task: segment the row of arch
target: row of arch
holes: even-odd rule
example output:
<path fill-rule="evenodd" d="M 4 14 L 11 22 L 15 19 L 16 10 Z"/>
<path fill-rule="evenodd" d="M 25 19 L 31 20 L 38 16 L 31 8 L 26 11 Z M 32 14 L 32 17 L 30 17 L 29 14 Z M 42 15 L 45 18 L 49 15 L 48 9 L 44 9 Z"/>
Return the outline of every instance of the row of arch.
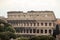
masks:
<path fill-rule="evenodd" d="M 47 34 L 47 33 L 51 34 L 53 30 L 51 29 L 33 29 L 29 28 L 31 29 L 27 28 L 17 28 L 19 27 L 15 28 L 17 33 L 43 33 Z"/>

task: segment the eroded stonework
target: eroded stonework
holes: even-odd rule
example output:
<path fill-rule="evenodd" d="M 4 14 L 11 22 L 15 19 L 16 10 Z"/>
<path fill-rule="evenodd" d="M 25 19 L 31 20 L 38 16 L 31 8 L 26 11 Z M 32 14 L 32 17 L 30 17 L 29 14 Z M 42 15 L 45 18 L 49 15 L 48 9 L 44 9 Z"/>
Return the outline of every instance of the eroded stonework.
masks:
<path fill-rule="evenodd" d="M 53 29 L 54 29 L 56 25 L 55 24 L 56 18 L 53 11 L 29 11 L 25 13 L 21 11 L 10 11 L 6 14 L 8 14 L 8 18 L 7 19 L 8 23 L 10 23 L 16 30 L 16 34 L 20 34 L 21 36 L 28 37 L 36 36 L 43 35 L 53 35 Z"/>

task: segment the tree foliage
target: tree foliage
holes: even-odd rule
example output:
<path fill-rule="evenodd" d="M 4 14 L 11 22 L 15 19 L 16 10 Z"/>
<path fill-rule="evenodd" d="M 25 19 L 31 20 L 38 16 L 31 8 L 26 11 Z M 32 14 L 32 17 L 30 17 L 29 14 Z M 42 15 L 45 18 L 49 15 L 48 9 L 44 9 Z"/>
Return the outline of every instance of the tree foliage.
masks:
<path fill-rule="evenodd" d="M 16 38 L 15 31 L 15 30 L 11 25 L 4 21 L 5 20 L 0 19 L 0 39 L 3 40 L 9 40 L 11 38 Z"/>
<path fill-rule="evenodd" d="M 56 39 L 52 36 L 38 36 L 31 38 L 31 40 L 54 40 Z"/>
<path fill-rule="evenodd" d="M 16 40 L 30 40 L 30 38 L 22 37 L 21 37 Z"/>
<path fill-rule="evenodd" d="M 57 23 L 56 28 L 53 32 L 53 35 L 56 39 L 56 35 L 60 34 L 59 25 Z"/>

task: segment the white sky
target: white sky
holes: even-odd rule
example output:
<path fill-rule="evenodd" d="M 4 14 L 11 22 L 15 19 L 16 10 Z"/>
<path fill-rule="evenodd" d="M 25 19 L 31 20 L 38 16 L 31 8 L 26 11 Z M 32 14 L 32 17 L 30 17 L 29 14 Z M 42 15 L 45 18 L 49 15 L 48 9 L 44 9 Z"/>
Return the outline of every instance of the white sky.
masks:
<path fill-rule="evenodd" d="M 0 16 L 8 17 L 7 16 L 7 11 L 27 11 L 32 10 L 39 11 L 43 11 L 47 10 L 54 11 L 55 14 L 57 18 L 60 18 L 60 0 L 0 0 Z"/>

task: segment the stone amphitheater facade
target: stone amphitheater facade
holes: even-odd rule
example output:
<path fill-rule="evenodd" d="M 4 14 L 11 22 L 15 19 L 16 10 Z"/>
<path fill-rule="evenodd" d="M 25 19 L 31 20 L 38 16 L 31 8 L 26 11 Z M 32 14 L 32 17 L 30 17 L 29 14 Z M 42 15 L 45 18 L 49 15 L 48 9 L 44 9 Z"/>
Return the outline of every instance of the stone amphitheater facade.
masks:
<path fill-rule="evenodd" d="M 10 23 L 16 30 L 16 34 L 18 34 L 24 37 L 30 37 L 44 35 L 53 35 L 53 29 L 54 29 L 56 25 L 55 26 L 56 18 L 53 11 L 30 11 L 26 12 L 18 11 L 9 11 L 8 13 L 7 11 L 8 18 L 7 19 L 8 23 Z"/>

